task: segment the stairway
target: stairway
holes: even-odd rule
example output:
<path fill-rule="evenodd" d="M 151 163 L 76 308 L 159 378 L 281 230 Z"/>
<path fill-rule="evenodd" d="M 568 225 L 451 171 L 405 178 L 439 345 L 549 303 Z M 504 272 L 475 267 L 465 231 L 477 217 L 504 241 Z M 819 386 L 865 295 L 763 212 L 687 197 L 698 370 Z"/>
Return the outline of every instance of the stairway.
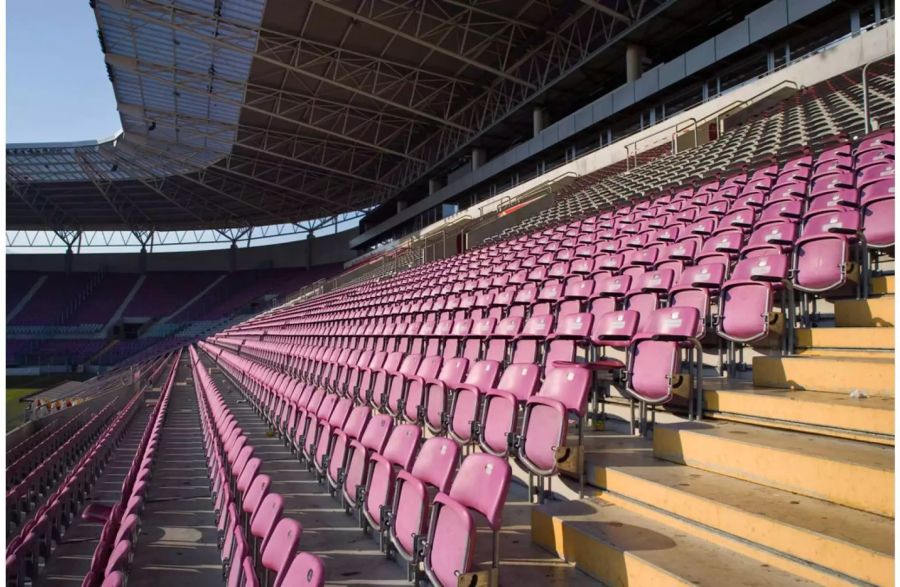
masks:
<path fill-rule="evenodd" d="M 606 584 L 719 585 L 727 575 L 729 585 L 888 585 L 894 582 L 894 277 L 873 278 L 871 298 L 864 300 L 833 300 L 834 325 L 799 330 L 797 354 L 786 357 L 767 355 L 753 357 L 753 381 L 710 379 L 704 384 L 704 421 L 696 422 L 668 420 L 655 426 L 652 440 L 609 431 L 589 439 L 586 454 L 587 483 L 596 490 L 582 501 L 552 501 L 536 507 L 532 515 L 532 540 Z"/>

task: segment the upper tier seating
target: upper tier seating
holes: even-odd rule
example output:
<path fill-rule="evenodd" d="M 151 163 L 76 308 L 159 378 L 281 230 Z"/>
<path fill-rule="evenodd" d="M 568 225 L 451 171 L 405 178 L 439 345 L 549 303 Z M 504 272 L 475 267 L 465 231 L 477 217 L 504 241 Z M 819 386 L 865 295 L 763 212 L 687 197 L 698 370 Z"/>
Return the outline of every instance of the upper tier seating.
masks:
<path fill-rule="evenodd" d="M 7 276 L 6 287 L 7 298 L 6 305 L 7 316 L 15 308 L 41 277 L 41 273 L 33 272 L 9 272 Z"/>
<path fill-rule="evenodd" d="M 193 272 L 156 272 L 148 273 L 144 282 L 134 297 L 126 307 L 122 317 L 159 318 L 169 315 L 200 293 L 222 274 L 211 272 Z"/>
<path fill-rule="evenodd" d="M 97 276 L 89 273 L 77 273 L 65 274 L 49 274 L 46 280 L 24 307 L 12 320 L 11 325 L 57 325 L 62 319 L 67 308 L 72 306 L 77 301 L 77 296 L 82 295 Z"/>
<path fill-rule="evenodd" d="M 125 310 L 124 317 L 158 319 L 183 306 L 215 279 L 224 277 L 219 283 L 168 322 L 153 325 L 139 339 L 121 340 L 99 356 L 97 363 L 115 365 L 125 361 L 148 358 L 194 340 L 199 336 L 222 326 L 222 322 L 242 310 L 253 310 L 247 307 L 253 301 L 269 295 L 282 296 L 295 292 L 311 282 L 336 273 L 338 266 L 328 265 L 309 269 L 277 269 L 228 273 L 210 272 L 150 272 Z M 112 340 L 99 333 L 125 301 L 140 277 L 133 273 L 52 273 L 7 328 L 9 334 L 17 338 L 7 340 L 7 360 L 9 364 L 52 365 L 80 365 L 98 355 Z M 8 311 L 18 303 L 44 274 L 24 271 L 10 271 L 8 275 Z"/>
<path fill-rule="evenodd" d="M 596 213 L 598 209 L 611 203 L 616 205 L 644 194 L 659 193 L 692 180 L 702 183 L 717 176 L 723 177 L 752 168 L 759 168 L 777 161 L 784 161 L 812 151 L 818 152 L 840 141 L 863 134 L 861 71 L 856 70 L 805 89 L 717 139 L 692 149 L 656 158 L 627 172 L 609 176 L 575 193 L 563 192 L 554 206 L 527 219 L 516 226 L 504 230 L 493 240 L 500 240 L 550 225 Z M 893 110 L 894 75 L 892 62 L 880 61 L 869 68 L 870 102 L 871 115 L 884 127 L 893 126 Z"/>
<path fill-rule="evenodd" d="M 106 273 L 98 285 L 98 294 L 88 297 L 66 321 L 70 324 L 98 324 L 105 325 L 112 317 L 114 313 L 131 290 L 138 278 L 137 274 L 121 273 Z"/>

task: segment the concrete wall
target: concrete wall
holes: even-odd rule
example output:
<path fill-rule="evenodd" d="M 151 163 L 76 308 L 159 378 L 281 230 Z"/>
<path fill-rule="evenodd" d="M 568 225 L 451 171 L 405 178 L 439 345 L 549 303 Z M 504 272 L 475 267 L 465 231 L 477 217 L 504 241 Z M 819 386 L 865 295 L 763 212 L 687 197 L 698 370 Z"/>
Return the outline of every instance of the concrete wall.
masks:
<path fill-rule="evenodd" d="M 348 241 L 357 233 L 356 228 L 336 234 L 282 244 L 237 249 L 236 270 L 246 270 L 272 268 L 306 267 L 310 261 L 312 266 L 344 262 L 353 257 Z M 230 270 L 232 250 L 227 249 L 205 251 L 167 252 L 147 253 L 147 271 L 188 271 L 205 270 L 226 271 Z M 104 267 L 110 272 L 140 272 L 140 253 L 119 253 L 113 254 L 86 253 L 74 255 L 72 271 L 94 272 Z M 64 271 L 65 254 L 6 254 L 7 270 Z M 312 254 L 310 259 L 310 245 Z"/>

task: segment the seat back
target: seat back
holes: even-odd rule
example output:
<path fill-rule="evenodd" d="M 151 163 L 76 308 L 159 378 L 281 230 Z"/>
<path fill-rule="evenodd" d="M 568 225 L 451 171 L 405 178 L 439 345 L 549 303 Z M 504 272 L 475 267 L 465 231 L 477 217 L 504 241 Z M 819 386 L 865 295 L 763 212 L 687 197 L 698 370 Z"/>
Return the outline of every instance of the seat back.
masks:
<path fill-rule="evenodd" d="M 380 453 L 382 452 L 393 427 L 393 420 L 388 414 L 380 414 L 372 417 L 369 421 L 360 439 L 360 443 L 368 450 L 373 450 Z"/>
<path fill-rule="evenodd" d="M 512 363 L 506 367 L 496 387 L 496 389 L 512 393 L 519 401 L 524 401 L 536 392 L 540 380 L 541 372 L 539 365 L 532 363 Z"/>
<path fill-rule="evenodd" d="M 508 492 L 511 476 L 511 468 L 506 459 L 482 453 L 474 453 L 464 459 L 457 473 L 450 490 L 449 496 L 464 506 L 479 512 L 486 518 L 492 530 L 498 531 L 502 524 L 502 512 Z"/>
<path fill-rule="evenodd" d="M 242 502 L 242 510 L 246 513 L 253 515 L 264 498 L 268 493 L 271 486 L 271 479 L 268 475 L 260 474 L 254 478 L 247 491 Z"/>
<path fill-rule="evenodd" d="M 247 557 L 247 545 L 243 533 L 239 528 L 235 528 L 232 533 L 233 552 L 226 583 L 227 587 L 242 587 L 243 562 Z"/>
<path fill-rule="evenodd" d="M 591 382 L 591 374 L 589 370 L 583 367 L 574 365 L 554 369 L 548 373 L 538 392 L 538 396 L 553 399 L 560 402 L 568 411 L 582 415 L 586 407 L 587 398 Z"/>
<path fill-rule="evenodd" d="M 389 438 L 381 453 L 383 457 L 391 463 L 400 467 L 403 469 L 408 470 L 412 464 L 414 458 L 422 435 L 422 429 L 418 426 L 411 424 L 404 424 L 396 427 L 392 430 Z"/>
<path fill-rule="evenodd" d="M 260 540 L 259 548 L 260 552 L 264 551 L 269 537 L 278 521 L 282 516 L 284 500 L 282 496 L 276 493 L 269 493 L 265 497 L 251 519 L 250 526 L 250 534 Z"/>
<path fill-rule="evenodd" d="M 433 437 L 426 440 L 420 450 L 411 470 L 411 475 L 443 492 L 448 490 L 459 459 L 460 448 L 458 443 L 448 438 L 440 437 Z"/>
<path fill-rule="evenodd" d="M 325 582 L 325 567 L 321 559 L 315 555 L 308 553 L 301 552 L 294 557 L 283 577 L 282 585 L 289 587 L 299 586 L 319 587 L 323 586 Z"/>
<path fill-rule="evenodd" d="M 302 526 L 298 521 L 288 518 L 281 518 L 276 524 L 264 546 L 261 558 L 262 566 L 275 574 L 275 584 L 281 584 L 285 573 L 298 545 L 302 532 Z"/>
<path fill-rule="evenodd" d="M 237 491 L 242 494 L 247 491 L 257 475 L 262 464 L 261 458 L 253 457 L 248 460 L 241 471 L 236 484 Z"/>
<path fill-rule="evenodd" d="M 464 383 L 484 389 L 494 387 L 497 381 L 500 369 L 500 362 L 495 360 L 484 360 L 473 363 L 464 381 Z"/>

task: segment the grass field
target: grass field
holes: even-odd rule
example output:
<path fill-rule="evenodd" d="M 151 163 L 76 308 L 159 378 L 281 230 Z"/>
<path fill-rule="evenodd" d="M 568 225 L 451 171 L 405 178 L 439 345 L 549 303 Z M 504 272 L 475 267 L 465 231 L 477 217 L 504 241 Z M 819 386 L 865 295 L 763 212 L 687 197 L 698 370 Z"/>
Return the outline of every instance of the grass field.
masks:
<path fill-rule="evenodd" d="M 64 374 L 51 374 L 35 376 L 7 376 L 6 381 L 6 424 L 7 432 L 23 422 L 22 418 L 27 404 L 18 400 L 24 397 L 49 388 L 67 380 L 83 380 L 89 378 L 89 374 L 66 373 Z"/>
<path fill-rule="evenodd" d="M 6 393 L 6 421 L 7 431 L 19 425 L 23 422 L 22 417 L 26 407 L 26 403 L 18 401 L 22 398 L 39 390 L 35 388 L 7 388 Z"/>

